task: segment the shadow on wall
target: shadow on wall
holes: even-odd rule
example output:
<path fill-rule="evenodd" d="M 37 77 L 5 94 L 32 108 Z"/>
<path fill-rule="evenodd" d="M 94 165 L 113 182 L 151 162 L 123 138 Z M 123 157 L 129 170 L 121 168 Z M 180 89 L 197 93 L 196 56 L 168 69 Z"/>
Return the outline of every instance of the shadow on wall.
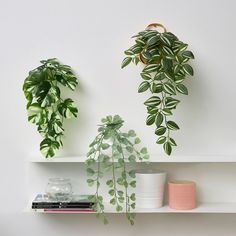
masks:
<path fill-rule="evenodd" d="M 78 110 L 78 116 L 77 118 L 73 118 L 69 120 L 65 120 L 65 131 L 64 144 L 63 148 L 59 151 L 57 155 L 60 156 L 71 156 L 81 154 L 83 153 L 78 153 L 78 150 L 80 150 L 80 146 L 83 147 L 83 141 L 87 139 L 86 134 L 90 132 L 89 127 L 89 125 L 87 121 L 88 120 L 90 115 L 88 109 L 87 110 L 88 105 L 86 101 L 87 96 L 88 98 L 87 89 L 83 86 L 85 86 L 80 76 L 78 76 L 79 80 L 79 84 L 74 93 L 74 94 L 65 92 L 64 96 L 67 97 L 71 97 L 75 102 L 77 106 Z"/>

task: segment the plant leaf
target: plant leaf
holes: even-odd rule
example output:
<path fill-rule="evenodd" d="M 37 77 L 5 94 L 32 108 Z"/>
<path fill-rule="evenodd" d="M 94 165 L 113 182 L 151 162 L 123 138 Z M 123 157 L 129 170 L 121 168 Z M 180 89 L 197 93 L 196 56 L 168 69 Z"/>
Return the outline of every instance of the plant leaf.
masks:
<path fill-rule="evenodd" d="M 174 139 L 173 138 L 169 138 L 169 143 L 173 146 L 177 146 L 177 145 Z"/>
<path fill-rule="evenodd" d="M 163 110 L 162 108 L 162 113 L 167 116 L 170 115 L 172 115 L 172 113 L 170 109 L 166 108 L 164 108 Z"/>
<path fill-rule="evenodd" d="M 143 103 L 147 106 L 157 106 L 161 103 L 161 99 L 157 96 L 152 96 L 152 97 L 148 99 Z"/>
<path fill-rule="evenodd" d="M 77 117 L 78 110 L 75 105 L 72 99 L 68 98 L 69 99 L 66 99 L 61 103 L 58 105 L 58 110 L 62 116 L 66 118 L 70 118 Z"/>
<path fill-rule="evenodd" d="M 148 125 L 152 125 L 155 121 L 156 114 L 152 114 L 148 116 L 146 120 L 146 124 Z"/>
<path fill-rule="evenodd" d="M 160 113 L 158 113 L 155 119 L 155 123 L 158 128 L 162 123 L 164 118 L 162 114 Z"/>
<path fill-rule="evenodd" d="M 147 40 L 147 45 L 151 46 L 152 45 L 156 44 L 159 40 L 159 37 L 156 35 L 155 35 L 151 37 Z"/>
<path fill-rule="evenodd" d="M 179 126 L 173 121 L 168 121 L 166 124 L 168 129 L 173 130 L 178 130 L 179 128 Z"/>
<path fill-rule="evenodd" d="M 163 147 L 165 152 L 166 152 L 167 155 L 171 155 L 172 149 L 171 144 L 169 142 L 165 142 L 167 143 L 164 143 Z"/>
<path fill-rule="evenodd" d="M 146 80 L 150 80 L 152 78 L 151 75 L 146 72 L 144 72 L 140 74 L 143 79 Z"/>
<path fill-rule="evenodd" d="M 145 81 L 144 81 L 139 85 L 138 92 L 141 93 L 147 90 L 147 88 L 148 90 L 150 86 L 149 82 Z"/>
<path fill-rule="evenodd" d="M 165 136 L 161 136 L 161 138 L 160 136 L 156 142 L 158 144 L 162 144 L 166 142 L 166 137 Z"/>
<path fill-rule="evenodd" d="M 148 152 L 147 153 L 147 148 L 145 147 L 143 148 L 139 151 L 143 154 L 147 154 Z"/>
<path fill-rule="evenodd" d="M 163 86 L 164 91 L 169 94 L 172 95 L 176 95 L 175 87 L 171 84 L 169 83 L 164 83 Z"/>
<path fill-rule="evenodd" d="M 157 72 L 158 68 L 156 64 L 150 64 L 146 66 L 143 70 L 143 72 L 148 73 Z"/>
<path fill-rule="evenodd" d="M 188 95 L 188 90 L 186 86 L 182 84 L 178 84 L 176 85 L 176 89 L 179 93 L 183 94 Z"/>
<path fill-rule="evenodd" d="M 192 52 L 190 51 L 183 51 L 182 54 L 183 57 L 186 58 L 190 59 L 194 59 L 194 56 Z"/>
<path fill-rule="evenodd" d="M 186 74 L 193 76 L 194 74 L 193 68 L 188 64 L 184 64 L 183 66 L 183 70 L 187 73 Z"/>
<path fill-rule="evenodd" d="M 160 126 L 156 129 L 155 134 L 159 136 L 164 134 L 166 131 L 166 127 L 162 126 Z"/>
<path fill-rule="evenodd" d="M 121 68 L 123 68 L 127 66 L 129 63 L 130 65 L 131 60 L 132 62 L 132 57 L 128 57 L 124 58 L 124 60 L 122 62 Z"/>
<path fill-rule="evenodd" d="M 42 153 L 46 158 L 51 157 L 55 155 L 55 151 L 58 149 L 59 149 L 60 145 L 57 141 L 54 141 L 48 138 L 45 138 L 40 144 L 40 150 Z"/>
<path fill-rule="evenodd" d="M 165 102 L 165 107 L 169 109 L 173 109 L 176 108 L 176 107 L 180 101 L 171 97 L 166 97 Z"/>

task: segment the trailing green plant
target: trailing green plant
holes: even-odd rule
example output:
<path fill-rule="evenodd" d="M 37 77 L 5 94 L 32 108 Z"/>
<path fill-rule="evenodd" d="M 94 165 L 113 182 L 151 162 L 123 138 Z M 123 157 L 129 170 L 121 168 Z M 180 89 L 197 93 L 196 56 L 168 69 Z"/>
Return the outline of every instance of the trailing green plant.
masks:
<path fill-rule="evenodd" d="M 129 190 L 136 187 L 135 174 L 135 170 L 127 167 L 128 162 L 134 163 L 137 161 L 148 161 L 149 156 L 146 148 L 137 149 L 136 145 L 138 145 L 141 141 L 136 135 L 135 130 L 130 130 L 126 133 L 120 130 L 123 125 L 123 121 L 120 116 L 116 115 L 114 117 L 108 116 L 102 119 L 102 123 L 98 129 L 98 134 L 90 145 L 90 149 L 87 155 L 86 165 L 88 178 L 87 182 L 89 186 L 95 186 L 96 190 L 95 194 L 90 197 L 91 200 L 95 202 L 94 209 L 97 213 L 97 217 L 101 217 L 106 225 L 108 220 L 105 214 L 105 209 L 103 197 L 100 191 L 100 187 L 102 179 L 105 173 L 109 173 L 111 177 L 106 182 L 107 187 L 109 188 L 108 193 L 110 197 L 110 204 L 115 206 L 117 212 L 125 212 L 127 217 L 131 224 L 134 224 L 134 219 L 135 215 L 133 211 L 135 208 L 135 193 Z"/>
<path fill-rule="evenodd" d="M 146 124 L 149 125 L 155 124 L 156 128 L 155 133 L 158 137 L 157 144 L 162 144 L 165 152 L 170 155 L 172 151 L 172 147 L 177 145 L 175 141 L 171 135 L 171 131 L 179 130 L 178 124 L 169 118 L 174 110 L 180 102 L 180 100 L 175 98 L 178 93 L 188 95 L 188 90 L 184 83 L 186 76 L 193 76 L 194 72 L 192 67 L 188 63 L 189 59 L 194 59 L 193 53 L 187 49 L 188 45 L 180 40 L 171 32 L 166 32 L 165 28 L 160 24 L 155 23 L 148 26 L 146 30 L 140 32 L 134 36 L 135 40 L 135 44 L 124 52 L 128 56 L 124 58 L 121 68 L 123 68 L 131 62 L 137 65 L 140 61 L 145 64 L 144 68 L 140 74 L 143 80 L 138 88 L 138 92 L 141 93 L 149 90 L 153 95 L 143 103 L 146 105 L 148 115 L 146 120 Z M 164 32 L 163 33 L 150 29 L 149 26 L 160 27 L 164 28 Z"/>
<path fill-rule="evenodd" d="M 38 132 L 42 135 L 43 139 L 39 146 L 42 153 L 46 158 L 54 156 L 56 151 L 63 145 L 62 140 L 64 133 L 63 123 L 65 119 L 77 117 L 78 110 L 71 98 L 62 99 L 61 94 L 61 88 L 64 86 L 74 91 L 78 83 L 78 81 L 70 66 L 66 65 L 60 64 L 57 59 L 53 58 L 54 59 L 42 60 L 40 66 L 30 72 L 24 82 L 23 89 L 27 102 L 28 121 L 38 126 Z"/>

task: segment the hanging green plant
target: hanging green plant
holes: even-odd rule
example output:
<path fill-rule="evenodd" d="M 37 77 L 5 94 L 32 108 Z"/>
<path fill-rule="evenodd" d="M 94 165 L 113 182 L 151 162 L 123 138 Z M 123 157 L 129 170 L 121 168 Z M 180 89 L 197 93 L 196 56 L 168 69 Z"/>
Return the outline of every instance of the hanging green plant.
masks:
<path fill-rule="evenodd" d="M 189 59 L 194 59 L 193 53 L 187 49 L 188 45 L 180 40 L 171 32 L 167 32 L 164 26 L 160 24 L 156 23 L 149 25 L 145 30 L 140 32 L 134 36 L 135 40 L 135 44 L 124 53 L 128 56 L 123 60 L 121 68 L 123 68 L 128 65 L 131 61 L 137 65 L 140 62 L 146 65 L 140 74 L 143 80 L 139 86 L 138 90 L 139 94 L 148 90 L 152 93 L 152 96 L 144 102 L 144 103 L 147 108 L 148 115 L 146 121 L 147 126 L 155 124 L 156 128 L 155 133 L 158 136 L 157 143 L 162 144 L 165 152 L 170 155 L 172 151 L 172 147 L 177 145 L 175 141 L 171 136 L 171 132 L 179 129 L 178 124 L 169 118 L 180 102 L 180 100 L 175 98 L 178 93 L 188 95 L 188 90 L 184 83 L 186 76 L 194 76 L 193 68 L 188 63 Z M 161 27 L 164 31 L 163 33 L 156 30 L 152 30 L 151 27 Z"/>
<path fill-rule="evenodd" d="M 94 209 L 97 213 L 97 217 L 102 217 L 105 224 L 108 222 L 105 212 L 105 208 L 102 196 L 100 190 L 100 184 L 105 173 L 110 173 L 111 177 L 105 182 L 109 189 L 108 193 L 110 197 L 110 204 L 115 206 L 117 212 L 125 212 L 127 217 L 131 224 L 134 224 L 135 213 L 131 210 L 135 209 L 135 194 L 133 191 L 129 191 L 129 188 L 136 188 L 135 174 L 135 170 L 127 168 L 127 162 L 135 163 L 137 161 L 147 161 L 149 157 L 146 148 L 137 149 L 136 147 L 141 141 L 136 135 L 135 131 L 131 130 L 127 133 L 125 133 L 120 130 L 123 125 L 123 121 L 120 116 L 116 115 L 114 117 L 108 116 L 102 119 L 102 123 L 98 129 L 98 134 L 90 145 L 90 149 L 88 153 L 86 162 L 88 178 L 87 182 L 89 186 L 95 185 L 96 193 L 89 199 L 95 202 Z"/>
<path fill-rule="evenodd" d="M 69 89 L 74 91 L 78 83 L 76 76 L 73 73 L 70 66 L 60 64 L 57 59 L 42 60 L 40 66 L 30 72 L 24 82 L 23 89 L 27 102 L 28 121 L 38 126 L 38 132 L 42 135 L 43 139 L 39 146 L 42 153 L 46 158 L 54 156 L 56 151 L 62 146 L 63 146 L 62 139 L 64 132 L 63 124 L 64 118 L 68 118 L 77 117 L 78 110 L 75 105 L 72 99 L 68 98 L 64 99 L 61 98 L 61 90 L 62 86 L 68 87 Z"/>

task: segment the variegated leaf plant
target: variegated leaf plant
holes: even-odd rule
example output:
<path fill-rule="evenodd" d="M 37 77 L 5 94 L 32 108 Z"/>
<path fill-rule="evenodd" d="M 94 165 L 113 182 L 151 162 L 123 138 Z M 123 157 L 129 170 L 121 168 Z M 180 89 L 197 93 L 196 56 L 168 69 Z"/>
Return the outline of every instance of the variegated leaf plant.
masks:
<path fill-rule="evenodd" d="M 146 121 L 147 126 L 155 124 L 155 133 L 158 137 L 156 142 L 163 145 L 164 151 L 169 155 L 171 154 L 173 146 L 177 146 L 176 142 L 171 136 L 171 132 L 180 129 L 177 123 L 170 119 L 174 110 L 180 102 L 176 97 L 178 93 L 188 95 L 188 90 L 184 83 L 187 76 L 194 76 L 193 68 L 189 64 L 189 60 L 194 58 L 193 53 L 187 49 L 188 45 L 180 40 L 172 33 L 166 31 L 165 27 L 157 23 L 155 23 L 150 25 L 143 31 L 134 36 L 135 40 L 135 44 L 127 50 L 125 52 L 126 56 L 123 61 L 121 67 L 123 68 L 132 62 L 137 65 L 140 62 L 144 64 L 144 67 L 140 75 L 143 80 L 139 86 L 138 91 L 140 93 L 147 91 L 151 92 L 151 97 L 144 102 L 148 115 Z M 162 27 L 165 32 L 160 32 L 152 28 L 153 27 Z"/>
<path fill-rule="evenodd" d="M 39 146 L 42 153 L 46 158 L 54 156 L 56 151 L 63 145 L 62 140 L 64 133 L 63 123 L 65 119 L 75 117 L 77 117 L 78 110 L 71 98 L 62 99 L 61 94 L 61 90 L 64 86 L 74 91 L 78 83 L 78 80 L 72 71 L 71 66 L 60 64 L 57 59 L 53 58 L 54 59 L 42 60 L 40 66 L 30 72 L 24 82 L 23 89 L 27 102 L 28 121 L 38 126 L 38 132 L 42 135 L 43 139 Z"/>

